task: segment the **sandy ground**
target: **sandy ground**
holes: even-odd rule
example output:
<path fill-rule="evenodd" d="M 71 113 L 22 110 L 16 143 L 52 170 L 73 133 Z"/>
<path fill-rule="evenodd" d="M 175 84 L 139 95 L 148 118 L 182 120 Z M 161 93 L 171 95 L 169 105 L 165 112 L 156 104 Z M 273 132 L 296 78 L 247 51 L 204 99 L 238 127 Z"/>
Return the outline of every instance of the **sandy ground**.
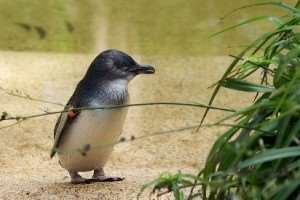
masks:
<path fill-rule="evenodd" d="M 200 133 L 193 133 L 189 130 L 140 139 L 131 142 L 127 142 L 117 145 L 105 169 L 107 174 L 127 177 L 123 182 L 113 183 L 97 183 L 86 185 L 71 185 L 66 171 L 59 166 L 57 158 L 49 159 L 49 153 L 52 143 L 53 129 L 57 116 L 48 116 L 29 120 L 14 126 L 0 130 L 0 199 L 120 199 L 124 200 L 135 199 L 142 185 L 157 177 L 161 173 L 167 171 L 175 172 L 179 170 L 193 172 L 202 167 L 209 150 L 217 135 L 221 133 L 223 128 L 202 129 Z M 19 90 L 34 97 L 50 101 L 65 103 L 72 93 L 77 82 L 81 79 L 94 55 L 30 53 L 0 52 L 0 86 L 9 90 Z M 156 75 L 139 77 L 130 84 L 131 103 L 162 101 L 191 102 L 206 103 L 212 90 L 206 88 L 220 77 L 230 59 L 223 57 L 187 58 L 173 58 L 145 57 L 134 56 L 142 62 L 155 65 L 157 69 Z M 137 138 L 159 132 L 194 125 L 199 122 L 203 109 L 169 106 L 156 106 L 154 107 L 138 107 L 130 108 L 122 136 L 128 139 L 133 136 Z M 61 106 L 31 101 L 8 95 L 4 91 L 0 91 L 0 112 L 5 111 L 13 115 L 31 114 L 62 109 Z M 217 105 L 236 108 L 249 102 L 244 97 L 224 90 L 216 102 Z M 212 112 L 206 122 L 212 122 L 226 114 L 221 112 Z M 149 199 L 147 191 L 141 199 Z M 2 122 L 1 126 L 9 125 Z M 91 176 L 87 172 L 84 176 Z"/>

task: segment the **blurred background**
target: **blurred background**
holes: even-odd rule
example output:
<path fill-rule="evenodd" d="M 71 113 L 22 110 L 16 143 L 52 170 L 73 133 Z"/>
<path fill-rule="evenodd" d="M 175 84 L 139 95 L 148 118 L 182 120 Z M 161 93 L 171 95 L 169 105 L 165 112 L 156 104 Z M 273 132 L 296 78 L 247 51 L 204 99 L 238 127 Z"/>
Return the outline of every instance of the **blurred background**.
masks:
<path fill-rule="evenodd" d="M 8 113 L 13 116 L 40 113 L 62 109 L 62 106 L 53 103 L 65 104 L 92 60 L 99 53 L 108 48 L 115 48 L 126 52 L 142 63 L 153 64 L 156 68 L 156 75 L 136 78 L 130 85 L 131 102 L 135 103 L 163 101 L 197 103 L 207 103 L 211 94 L 209 87 L 218 80 L 232 59 L 228 55 L 235 54 L 266 30 L 270 30 L 273 25 L 268 21 L 260 21 L 248 26 L 211 38 L 209 36 L 225 27 L 239 23 L 254 16 L 281 15 L 286 14 L 273 7 L 259 7 L 242 10 L 223 20 L 223 16 L 235 8 L 260 1 L 248 0 L 153 0 L 149 1 L 143 0 L 63 0 L 0 0 L 0 111 Z M 125 181 L 118 183 L 99 183 L 90 185 L 74 186 L 69 185 L 66 171 L 59 166 L 56 159 L 50 160 L 49 153 L 53 138 L 53 129 L 57 116 L 48 116 L 25 121 L 11 126 L 11 122 L 1 122 L 0 127 L 0 199 L 134 199 L 143 184 L 155 178 L 163 171 L 196 171 L 203 166 L 207 154 L 216 137 L 225 129 L 220 127 L 202 129 L 197 133 L 193 133 L 193 129 L 178 130 L 197 125 L 203 113 L 202 109 L 166 106 L 130 108 L 122 137 L 129 138 L 137 138 L 167 131 L 172 132 L 117 145 L 106 168 L 108 174 L 126 177 Z M 214 105 L 236 108 L 251 103 L 249 96 L 223 90 Z M 228 113 L 221 112 L 211 112 L 205 123 L 211 123 Z M 28 96 L 50 102 L 50 103 L 28 100 Z M 147 193 L 144 198 L 148 199 Z"/>
<path fill-rule="evenodd" d="M 143 55 L 175 55 L 188 56 L 221 55 L 256 38 L 258 34 L 262 33 L 269 23 L 257 23 L 250 28 L 241 29 L 212 39 L 208 38 L 212 33 L 226 26 L 235 24 L 252 16 L 263 15 L 271 15 L 279 12 L 276 8 L 257 7 L 253 9 L 248 9 L 238 12 L 223 21 L 222 17 L 234 8 L 262 1 L 246 0 L 233 0 L 229 2 L 224 0 L 191 0 L 187 1 L 179 0 L 154 0 L 150 1 L 144 0 L 135 0 L 127 1 L 117 0 L 113 1 L 97 0 L 67 0 L 63 1 L 57 0 L 47 0 L 43 1 L 35 0 L 18 0 L 10 1 L 0 0 L 0 22 L 1 26 L 0 41 L 0 48 L 4 50 L 31 51 L 74 52 L 96 52 L 105 48 L 117 48 Z"/>

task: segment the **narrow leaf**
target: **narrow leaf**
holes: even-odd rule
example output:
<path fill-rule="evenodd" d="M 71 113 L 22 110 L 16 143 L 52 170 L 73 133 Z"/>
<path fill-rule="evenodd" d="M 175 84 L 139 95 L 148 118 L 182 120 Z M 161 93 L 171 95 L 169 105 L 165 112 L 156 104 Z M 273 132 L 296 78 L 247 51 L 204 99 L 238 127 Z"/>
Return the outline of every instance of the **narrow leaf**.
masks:
<path fill-rule="evenodd" d="M 240 163 L 238 166 L 239 169 L 247 168 L 248 167 L 266 162 L 272 161 L 278 159 L 286 158 L 291 157 L 300 156 L 300 147 L 286 147 L 288 148 L 273 149 L 264 151 L 264 152 L 257 155 L 252 158 L 246 160 Z"/>
<path fill-rule="evenodd" d="M 250 92 L 260 92 L 264 93 L 266 92 L 270 92 L 274 91 L 274 88 L 272 87 L 267 86 L 263 85 L 256 84 L 241 80 L 237 79 L 227 78 L 229 79 L 222 80 L 220 83 L 222 86 L 228 88 L 241 91 Z"/>

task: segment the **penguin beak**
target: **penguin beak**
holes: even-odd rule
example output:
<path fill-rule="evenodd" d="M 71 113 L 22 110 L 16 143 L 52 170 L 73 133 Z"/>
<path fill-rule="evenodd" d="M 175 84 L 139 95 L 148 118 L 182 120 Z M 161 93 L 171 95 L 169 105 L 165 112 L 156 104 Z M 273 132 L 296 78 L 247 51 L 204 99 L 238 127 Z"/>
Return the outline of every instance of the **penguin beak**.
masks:
<path fill-rule="evenodd" d="M 137 74 L 154 74 L 155 72 L 155 68 L 149 65 L 145 65 L 139 64 L 135 66 L 129 71 L 133 72 Z"/>

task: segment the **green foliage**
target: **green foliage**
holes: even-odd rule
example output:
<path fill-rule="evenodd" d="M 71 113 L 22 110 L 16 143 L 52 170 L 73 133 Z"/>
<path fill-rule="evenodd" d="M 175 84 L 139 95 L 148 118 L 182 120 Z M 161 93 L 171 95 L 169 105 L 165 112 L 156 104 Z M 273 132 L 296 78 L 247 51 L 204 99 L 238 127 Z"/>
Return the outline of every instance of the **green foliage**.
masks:
<path fill-rule="evenodd" d="M 280 2 L 268 2 L 255 4 L 236 9 L 236 11 L 250 7 L 270 5 L 278 7 L 287 11 L 287 15 L 282 17 L 257 17 L 220 31 L 218 34 L 263 18 L 271 21 L 275 26 L 275 30 L 260 37 L 239 54 L 228 68 L 221 79 L 217 84 L 209 103 L 211 106 L 221 87 L 246 92 L 257 92 L 256 101 L 250 106 L 242 109 L 216 123 L 217 126 L 229 119 L 236 119 L 234 124 L 215 142 L 207 158 L 205 166 L 197 176 L 192 177 L 194 182 L 188 198 L 201 197 L 201 199 L 217 200 L 230 199 L 300 199 L 300 75 L 300 23 L 300 0 L 293 6 Z M 165 179 L 161 177 L 152 183 L 156 189 L 166 188 L 174 193 L 175 199 L 183 199 L 179 190 L 190 186 L 180 179 Z M 250 82 L 248 77 L 257 78 L 257 72 L 261 72 L 260 79 L 255 82 Z M 201 122 L 202 124 L 210 108 L 208 107 Z M 169 177 L 177 177 L 177 173 Z M 173 191 L 173 184 L 177 185 Z"/>
<path fill-rule="evenodd" d="M 250 107 L 242 109 L 230 117 L 239 117 L 236 125 L 231 128 L 221 137 L 216 142 L 207 159 L 206 165 L 199 177 L 209 183 L 202 187 L 202 199 L 221 199 L 234 197 L 241 199 L 288 199 L 299 193 L 299 166 L 294 164 L 300 162 L 299 134 L 300 110 L 300 92 L 300 43 L 298 39 L 299 33 L 296 27 L 300 24 L 299 10 L 283 3 L 270 2 L 267 4 L 281 7 L 290 11 L 288 18 L 279 19 L 274 31 L 266 34 L 249 46 L 242 54 L 235 58 L 234 63 L 219 82 L 215 94 L 222 87 L 248 92 L 256 92 L 260 94 L 256 101 Z M 246 79 L 260 69 L 261 73 L 261 80 L 257 83 L 250 83 Z M 214 187 L 214 180 L 222 181 L 225 185 L 229 183 L 230 187 Z M 211 102 L 212 103 L 215 96 L 213 96 Z"/>
<path fill-rule="evenodd" d="M 184 200 L 184 193 L 180 190 L 184 188 L 187 186 L 192 186 L 196 177 L 192 175 L 188 174 L 184 174 L 180 172 L 176 173 L 178 174 L 173 175 L 169 173 L 164 173 L 158 178 L 146 184 L 142 187 L 141 191 L 138 196 L 138 198 L 145 189 L 153 185 L 154 185 L 154 187 L 152 193 L 156 193 L 154 192 L 159 191 L 162 189 L 166 189 L 166 192 L 172 191 L 176 200 Z"/>

